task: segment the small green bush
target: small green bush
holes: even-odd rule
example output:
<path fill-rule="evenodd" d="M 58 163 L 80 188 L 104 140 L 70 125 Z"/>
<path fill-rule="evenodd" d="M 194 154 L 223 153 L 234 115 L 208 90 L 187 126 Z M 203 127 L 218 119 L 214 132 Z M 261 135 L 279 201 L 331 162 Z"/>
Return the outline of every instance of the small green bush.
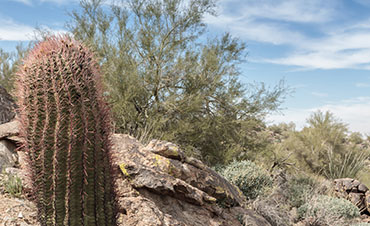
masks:
<path fill-rule="evenodd" d="M 286 194 L 288 198 L 289 202 L 289 204 L 293 207 L 299 208 L 301 206 L 307 202 L 312 196 L 315 189 L 318 185 L 318 184 L 313 178 L 305 176 L 296 176 L 298 177 L 293 177 L 289 182 L 287 186 Z"/>
<path fill-rule="evenodd" d="M 21 197 L 22 193 L 22 183 L 21 179 L 17 176 L 16 176 L 9 174 L 8 174 L 3 182 L 4 191 L 14 197 Z"/>
<path fill-rule="evenodd" d="M 344 199 L 327 196 L 323 195 L 319 195 L 314 197 L 307 203 L 298 208 L 298 215 L 300 219 L 304 219 L 309 220 L 311 225 L 315 225 L 315 223 L 319 223 L 319 225 L 331 225 L 338 224 L 338 222 L 341 222 L 355 218 L 360 216 L 359 209 L 349 201 Z"/>
<path fill-rule="evenodd" d="M 232 183 L 239 187 L 239 188 L 243 193 L 247 199 L 254 199 L 264 192 L 268 188 L 272 186 L 273 181 L 270 175 L 266 171 L 259 167 L 254 163 L 250 161 L 239 161 L 241 162 L 234 161 L 223 169 L 221 173 L 224 177 Z"/>

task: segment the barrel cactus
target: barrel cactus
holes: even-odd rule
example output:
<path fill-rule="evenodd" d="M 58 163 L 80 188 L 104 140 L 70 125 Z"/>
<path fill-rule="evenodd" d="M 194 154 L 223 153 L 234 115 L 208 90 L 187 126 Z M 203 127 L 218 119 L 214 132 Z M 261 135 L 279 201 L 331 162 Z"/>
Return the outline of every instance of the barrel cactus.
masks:
<path fill-rule="evenodd" d="M 73 226 L 92 225 L 116 225 L 116 208 L 110 138 L 111 126 L 108 107 L 103 98 L 98 66 L 91 52 L 83 45 L 67 36 L 50 37 L 36 45 L 26 58 L 18 73 L 17 89 L 18 93 L 19 118 L 21 126 L 20 135 L 24 140 L 23 150 L 27 153 L 29 173 L 32 180 L 32 193 L 38 209 L 38 217 L 41 225 L 69 225 Z"/>

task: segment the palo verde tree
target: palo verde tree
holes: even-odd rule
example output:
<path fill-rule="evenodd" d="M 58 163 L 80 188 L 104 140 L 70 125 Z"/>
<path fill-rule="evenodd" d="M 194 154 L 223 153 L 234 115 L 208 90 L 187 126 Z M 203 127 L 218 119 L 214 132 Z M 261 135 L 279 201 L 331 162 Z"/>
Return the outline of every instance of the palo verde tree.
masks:
<path fill-rule="evenodd" d="M 208 37 L 206 30 L 206 25 L 203 21 L 205 14 L 215 15 L 215 4 L 214 0 L 136 0 L 118 1 L 110 5 L 101 0 L 81 0 L 81 10 L 71 12 L 72 19 L 67 26 L 76 38 L 86 43 L 97 52 L 104 75 L 104 80 L 108 96 L 113 109 L 116 131 L 129 133 L 142 139 L 155 137 L 178 143 L 191 154 L 197 154 L 210 164 L 223 163 L 237 157 L 244 158 L 250 153 L 264 148 L 265 143 L 258 138 L 259 131 L 264 127 L 263 118 L 268 112 L 276 110 L 286 90 L 282 83 L 270 90 L 262 84 L 245 86 L 237 79 L 241 73 L 238 66 L 246 57 L 246 47 L 244 43 L 227 33 L 219 37 Z"/>
<path fill-rule="evenodd" d="M 16 52 L 10 52 L 12 53 L 7 52 L 2 49 L 0 49 L 0 85 L 5 88 L 9 93 L 13 90 L 14 76 L 16 72 L 17 68 L 20 63 L 22 58 L 25 56 L 26 50 L 22 45 L 17 45 L 16 48 Z"/>
<path fill-rule="evenodd" d="M 365 167 L 366 161 L 369 155 L 366 149 L 358 145 L 360 139 L 359 134 L 349 135 L 348 126 L 342 122 L 329 112 L 324 112 L 318 111 L 313 113 L 307 120 L 308 126 L 304 127 L 301 131 L 292 131 L 286 140 L 279 144 L 281 151 L 287 150 L 292 153 L 295 160 L 296 165 L 307 172 L 322 175 L 328 178 L 333 179 L 347 177 L 354 178 Z"/>

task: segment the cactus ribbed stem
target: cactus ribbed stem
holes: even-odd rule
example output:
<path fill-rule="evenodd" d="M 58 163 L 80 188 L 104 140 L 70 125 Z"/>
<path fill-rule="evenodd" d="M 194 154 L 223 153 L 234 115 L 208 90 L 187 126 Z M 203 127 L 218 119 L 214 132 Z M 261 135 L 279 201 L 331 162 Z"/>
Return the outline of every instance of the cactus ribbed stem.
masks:
<path fill-rule="evenodd" d="M 110 133 L 110 119 L 107 106 L 102 97 L 101 84 L 97 64 L 92 55 L 83 45 L 67 36 L 61 37 L 52 37 L 40 43 L 31 51 L 19 73 L 18 90 L 19 94 L 18 99 L 21 127 L 21 135 L 25 139 L 24 148 L 28 156 L 30 173 L 33 184 L 33 193 L 38 209 L 38 214 L 41 225 L 102 226 L 109 226 L 116 225 L 116 207 L 113 176 L 112 169 Z"/>

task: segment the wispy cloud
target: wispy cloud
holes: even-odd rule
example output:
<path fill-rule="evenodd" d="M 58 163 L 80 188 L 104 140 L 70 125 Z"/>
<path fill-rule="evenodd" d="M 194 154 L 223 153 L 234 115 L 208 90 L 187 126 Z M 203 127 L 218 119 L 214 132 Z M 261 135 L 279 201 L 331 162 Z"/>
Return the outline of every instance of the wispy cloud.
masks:
<path fill-rule="evenodd" d="M 0 18 L 0 41 L 26 41 L 35 40 L 37 35 L 36 34 L 36 29 L 33 27 L 24 24 L 18 23 L 11 19 L 7 18 L 8 19 Z M 66 31 L 64 30 L 58 30 L 47 28 L 49 27 L 42 26 L 41 28 L 55 34 L 66 33 Z"/>
<path fill-rule="evenodd" d="M 47 2 L 56 3 L 60 5 L 69 3 L 74 2 L 79 2 L 79 0 L 37 0 L 35 1 L 43 2 Z"/>
<path fill-rule="evenodd" d="M 370 69 L 370 23 L 370 16 L 367 20 L 358 22 L 349 20 L 339 26 L 336 22 L 345 18 L 341 9 L 341 1 L 330 1 L 313 0 L 309 2 L 302 0 L 226 0 L 220 2 L 222 3 L 219 10 L 219 17 L 206 16 L 206 22 L 210 25 L 224 29 L 233 33 L 248 41 L 253 41 L 266 43 L 276 45 L 283 45 L 291 47 L 288 52 L 281 56 L 276 58 L 258 59 L 254 61 L 301 67 L 305 69 L 336 69 L 343 68 Z M 239 7 L 231 7 L 237 5 Z"/>
<path fill-rule="evenodd" d="M 13 1 L 22 3 L 28 5 L 32 5 L 32 4 L 31 0 L 11 0 Z"/>
<path fill-rule="evenodd" d="M 353 0 L 359 4 L 364 5 L 362 6 L 370 7 L 370 2 L 367 0 Z"/>
<path fill-rule="evenodd" d="M 350 131 L 359 132 L 370 135 L 370 121 L 368 120 L 370 117 L 370 97 L 359 97 L 351 99 L 344 100 L 337 103 L 329 104 L 320 106 L 315 108 L 303 109 L 293 109 L 287 110 L 283 112 L 284 114 L 275 115 L 271 115 L 268 119 L 270 123 L 291 122 L 295 122 L 297 129 L 301 129 L 308 124 L 306 124 L 306 119 L 314 112 L 320 110 L 324 112 L 328 111 L 332 112 L 335 116 L 339 118 L 349 126 Z"/>
<path fill-rule="evenodd" d="M 282 24 L 274 22 L 258 22 L 251 19 L 247 19 L 242 17 L 237 17 L 225 15 L 221 15 L 217 17 L 215 17 L 208 15 L 206 18 L 206 22 L 211 25 L 222 28 L 244 39 L 248 40 L 252 40 L 260 42 L 270 43 L 276 45 L 286 44 L 290 44 L 293 42 L 300 43 L 306 38 L 300 33 L 289 29 L 289 28 Z"/>
<path fill-rule="evenodd" d="M 49 2 L 50 3 L 54 3 L 60 5 L 67 4 L 75 2 L 79 2 L 79 0 L 10 0 L 12 1 L 19 2 L 30 6 L 33 5 L 34 5 L 38 3 L 45 3 Z"/>
<path fill-rule="evenodd" d="M 327 93 L 317 92 L 311 92 L 312 95 L 318 97 L 328 97 L 328 94 Z"/>
<path fill-rule="evenodd" d="M 7 41 L 25 41 L 32 40 L 32 35 L 35 29 L 31 27 L 26 25 L 17 23 L 10 19 L 1 19 L 0 17 L 0 40 Z"/>
<path fill-rule="evenodd" d="M 370 87 L 370 84 L 368 83 L 356 83 L 355 86 L 361 88 L 366 88 Z"/>
<path fill-rule="evenodd" d="M 219 13 L 225 15 L 243 15 L 243 19 L 267 19 L 283 21 L 307 23 L 308 22 L 322 22 L 331 20 L 333 12 L 333 6 L 334 1 L 330 0 L 326 1 L 316 0 L 305 1 L 307 0 L 241 0 L 224 0 L 220 2 Z"/>

